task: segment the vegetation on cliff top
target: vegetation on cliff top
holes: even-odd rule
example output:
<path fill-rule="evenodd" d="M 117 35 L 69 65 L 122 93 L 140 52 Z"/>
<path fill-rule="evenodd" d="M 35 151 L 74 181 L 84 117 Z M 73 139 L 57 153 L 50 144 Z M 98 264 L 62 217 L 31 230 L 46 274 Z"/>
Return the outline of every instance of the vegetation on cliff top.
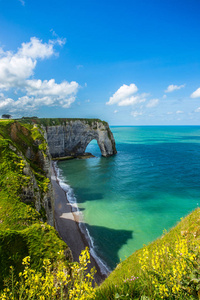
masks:
<path fill-rule="evenodd" d="M 41 267 L 44 258 L 50 258 L 52 261 L 56 259 L 60 250 L 66 250 L 67 246 L 58 236 L 57 232 L 50 226 L 42 221 L 44 215 L 36 211 L 33 198 L 31 201 L 26 201 L 26 196 L 23 191 L 33 188 L 31 180 L 31 175 L 35 178 L 37 185 L 36 193 L 42 197 L 45 193 L 49 184 L 49 180 L 46 176 L 40 157 L 43 153 L 45 156 L 46 142 L 40 130 L 36 129 L 31 125 L 22 126 L 20 123 L 13 120 L 0 120 L 0 213 L 0 289 L 3 285 L 3 282 L 9 274 L 10 265 L 14 266 L 16 276 L 23 269 L 22 260 L 27 255 L 31 256 L 31 265 L 36 269 Z M 31 154 L 31 158 L 26 157 L 27 149 Z M 29 172 L 24 171 L 28 168 Z"/>
<path fill-rule="evenodd" d="M 17 120 L 19 121 L 23 124 L 39 124 L 45 126 L 54 126 L 66 124 L 72 121 L 81 121 L 85 122 L 89 125 L 93 125 L 91 124 L 94 123 L 98 122 L 102 123 L 106 126 L 107 125 L 108 127 L 108 123 L 99 119 L 81 118 L 46 118 L 28 117 L 22 117 L 24 118 Z"/>

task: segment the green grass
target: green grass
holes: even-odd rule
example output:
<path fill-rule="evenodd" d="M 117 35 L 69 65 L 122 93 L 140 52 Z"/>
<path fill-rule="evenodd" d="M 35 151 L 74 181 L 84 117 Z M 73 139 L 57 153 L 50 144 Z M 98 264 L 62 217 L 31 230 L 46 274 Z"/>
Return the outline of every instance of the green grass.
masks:
<path fill-rule="evenodd" d="M 42 222 L 31 225 L 23 230 L 6 230 L 0 231 L 0 274 L 4 276 L 0 277 L 0 287 L 4 286 L 3 285 L 3 281 L 9 276 L 10 265 L 14 267 L 16 276 L 23 270 L 22 259 L 27 256 L 31 256 L 31 266 L 36 270 L 40 270 L 44 259 L 47 258 L 51 261 L 55 261 L 59 258 L 58 252 L 61 250 L 66 250 L 66 244 L 59 238 L 57 233 L 54 228 L 47 224 Z M 66 255 L 66 257 L 68 260 L 71 256 L 69 251 Z"/>
<path fill-rule="evenodd" d="M 180 221 L 178 225 L 171 229 L 168 233 L 164 233 L 162 237 L 150 244 L 137 251 L 130 256 L 125 261 L 121 262 L 97 290 L 96 299 L 102 300 L 105 299 L 143 299 L 140 297 L 148 297 L 145 299 L 162 299 L 161 294 L 161 289 L 165 288 L 168 289 L 168 296 L 162 297 L 165 299 L 198 299 L 197 293 L 200 292 L 200 209 L 196 209 L 196 210 Z M 158 261 L 159 271 L 152 265 L 152 261 L 154 261 L 155 257 L 158 257 Z M 176 277 L 179 278 L 173 268 L 174 263 L 177 273 L 179 268 L 182 268 L 179 275 L 183 278 L 175 281 Z M 174 279 L 173 286 L 170 282 L 170 273 Z M 195 255 L 195 260 L 191 259 L 192 255 Z M 176 285 L 179 290 L 174 292 Z M 182 255 L 187 250 L 189 254 Z M 192 279 L 195 278 L 196 282 Z"/>
<path fill-rule="evenodd" d="M 70 122 L 77 121 L 81 121 L 86 123 L 90 125 L 93 123 L 95 124 L 97 122 L 103 123 L 106 126 L 108 126 L 108 123 L 99 119 L 95 119 L 79 118 L 43 118 L 31 117 L 29 118 L 25 117 L 17 120 L 22 124 L 39 124 L 45 126 L 50 126 L 65 125 Z"/>
<path fill-rule="evenodd" d="M 57 233 L 54 228 L 43 222 L 47 217 L 43 206 L 40 212 L 36 211 L 34 202 L 39 192 L 41 200 L 48 189 L 49 181 L 43 169 L 43 163 L 41 160 L 41 155 L 45 156 L 46 147 L 47 145 L 40 127 L 35 128 L 30 124 L 23 125 L 16 121 L 12 120 L 0 120 L 0 214 L 0 290 L 3 286 L 3 281 L 8 277 L 10 265 L 14 266 L 16 276 L 22 269 L 22 259 L 28 255 L 31 257 L 31 263 L 33 268 L 40 269 L 43 258 L 48 258 L 52 261 L 57 259 L 59 250 L 65 250 L 67 259 L 71 260 L 71 254 L 66 244 L 59 238 Z M 26 197 L 23 193 L 24 189 L 29 189 L 33 192 L 32 181 L 33 176 L 37 183 L 36 193 L 31 202 L 26 204 Z M 30 150 L 32 158 L 28 159 L 26 156 L 27 149 Z M 24 167 L 29 168 L 29 175 L 24 174 Z"/>

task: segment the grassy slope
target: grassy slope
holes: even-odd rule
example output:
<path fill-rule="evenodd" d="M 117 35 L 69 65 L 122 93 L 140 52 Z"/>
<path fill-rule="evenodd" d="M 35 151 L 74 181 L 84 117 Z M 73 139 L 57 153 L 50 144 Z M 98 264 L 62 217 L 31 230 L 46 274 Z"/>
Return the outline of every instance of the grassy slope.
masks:
<path fill-rule="evenodd" d="M 103 300 L 104 299 L 116 299 L 115 297 L 122 299 L 141 299 L 142 295 L 145 295 L 149 297 L 143 299 L 162 299 L 162 297 L 152 296 L 157 292 L 153 291 L 152 283 L 155 278 L 155 272 L 154 275 L 151 266 L 151 262 L 159 248 L 160 249 L 164 249 L 165 254 L 159 256 L 158 263 L 163 269 L 161 276 L 164 275 L 165 270 L 171 272 L 169 268 L 172 268 L 174 258 L 177 254 L 174 249 L 184 240 L 188 246 L 188 248 L 194 249 L 189 252 L 188 257 L 196 250 L 196 260 L 191 264 L 194 264 L 193 270 L 193 274 L 196 278 L 195 287 L 192 285 L 192 281 L 187 285 L 191 287 L 191 293 L 184 294 L 181 290 L 175 296 L 175 293 L 165 298 L 166 299 L 198 299 L 197 293 L 200 289 L 199 282 L 200 284 L 200 268 L 199 259 L 200 237 L 200 209 L 197 209 L 180 221 L 177 226 L 171 229 L 168 233 L 164 233 L 162 237 L 132 254 L 131 256 L 117 266 L 116 268 L 103 283 L 98 290 L 97 295 L 95 299 Z M 142 266 L 140 262 L 140 258 L 146 250 L 148 254 L 145 263 L 147 267 L 145 270 L 142 270 Z M 192 278 L 192 272 L 189 271 L 190 274 L 186 274 L 184 278 Z M 159 284 L 164 284 L 164 276 L 158 280 Z M 170 253 L 172 254 L 172 258 L 168 260 L 164 258 Z M 131 282 L 130 278 L 138 278 L 139 278 Z M 178 257 L 177 263 L 177 270 L 180 258 Z M 178 250 L 180 255 L 182 250 Z M 184 273 L 184 268 L 181 272 Z M 187 257 L 188 263 L 189 263 L 189 259 Z"/>
<path fill-rule="evenodd" d="M 54 228 L 41 221 L 43 216 L 35 210 L 34 203 L 26 204 L 22 202 L 20 197 L 23 186 L 29 186 L 30 182 L 30 178 L 24 174 L 23 169 L 25 165 L 24 158 L 26 149 L 30 146 L 33 154 L 33 160 L 26 159 L 26 163 L 30 165 L 30 167 L 36 178 L 41 194 L 45 193 L 46 183 L 46 178 L 40 162 L 38 158 L 38 148 L 41 147 L 45 156 L 45 141 L 42 135 L 37 129 L 33 129 L 32 125 L 21 126 L 18 122 L 11 120 L 0 120 L 0 210 L 0 288 L 2 287 L 3 281 L 8 275 L 10 265 L 14 266 L 17 274 L 22 270 L 21 259 L 28 255 L 31 256 L 32 265 L 37 268 L 40 268 L 43 258 L 47 257 L 53 260 L 57 258 L 57 251 L 67 249 L 66 244 L 60 240 Z M 11 128 L 15 129 L 13 134 Z"/>

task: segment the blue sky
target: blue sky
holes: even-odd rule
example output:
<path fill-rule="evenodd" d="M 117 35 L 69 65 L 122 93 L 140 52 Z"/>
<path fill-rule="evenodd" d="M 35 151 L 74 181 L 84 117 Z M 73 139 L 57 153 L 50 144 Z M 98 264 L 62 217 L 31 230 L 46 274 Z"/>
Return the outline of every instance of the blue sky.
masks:
<path fill-rule="evenodd" d="M 105 1 L 85 0 L 42 0 L 0 0 L 0 114 L 9 113 L 14 117 L 28 116 L 49 117 L 67 117 L 98 118 L 108 121 L 110 125 L 200 125 L 200 20 L 199 16 L 200 6 L 200 0 L 181 1 L 173 0 L 142 0 L 138 1 L 130 0 L 109 0 Z"/>

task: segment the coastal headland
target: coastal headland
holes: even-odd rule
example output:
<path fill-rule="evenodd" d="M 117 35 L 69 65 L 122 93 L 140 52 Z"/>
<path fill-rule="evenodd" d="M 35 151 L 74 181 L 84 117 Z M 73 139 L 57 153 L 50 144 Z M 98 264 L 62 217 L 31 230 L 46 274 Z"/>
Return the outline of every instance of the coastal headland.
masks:
<path fill-rule="evenodd" d="M 29 256 L 31 266 L 36 272 L 42 270 L 44 259 L 48 259 L 52 264 L 60 260 L 60 249 L 64 255 L 62 259 L 70 265 L 74 265 L 73 260 L 77 260 L 82 249 L 89 245 L 87 238 L 80 230 L 78 224 L 80 223 L 79 216 L 67 201 L 65 191 L 60 187 L 56 172 L 52 167 L 52 162 L 48 144 L 46 127 L 52 124 L 44 124 L 54 122 L 51 126 L 58 126 L 53 130 L 58 132 L 63 131 L 69 120 L 45 119 L 41 122 L 39 118 L 10 120 L 0 120 L 0 249 L 0 294 L 4 285 L 4 280 L 10 278 L 10 266 L 14 267 L 14 277 L 19 278 L 18 274 L 25 269 L 21 262 L 24 257 Z M 107 299 L 192 299 L 199 299 L 200 290 L 199 286 L 200 228 L 200 209 L 198 208 L 186 217 L 168 232 L 164 232 L 162 236 L 150 244 L 135 252 L 124 261 L 118 264 L 108 277 L 104 280 L 105 276 L 101 271 L 93 256 L 91 265 L 97 267 L 97 275 L 95 279 L 98 284 L 104 281 L 99 288 L 93 289 L 92 299 L 98 300 Z M 108 139 L 113 140 L 104 126 L 100 125 L 101 120 L 83 120 L 83 128 L 88 128 L 88 132 L 98 124 L 97 128 L 101 127 L 102 131 L 107 131 Z M 63 156 L 77 157 L 81 151 L 73 151 L 73 153 L 64 152 Z M 104 143 L 106 152 L 109 157 L 108 144 Z M 117 152 L 113 147 L 113 154 Z M 62 128 L 58 122 L 62 122 Z M 82 121 L 77 123 L 81 126 Z M 110 145 L 114 145 L 111 141 Z"/>
<path fill-rule="evenodd" d="M 44 133 L 47 141 L 49 150 L 51 157 L 55 159 L 57 158 L 70 157 L 75 158 L 78 156 L 84 156 L 86 148 L 91 141 L 95 139 L 99 146 L 102 156 L 106 157 L 111 156 L 117 153 L 115 142 L 113 135 L 111 131 L 107 122 L 96 119 L 73 119 L 65 118 L 55 119 L 29 118 L 25 118 L 21 120 L 25 123 L 29 122 L 40 125 L 44 129 Z"/>
<path fill-rule="evenodd" d="M 116 153 L 115 142 L 111 131 L 107 123 L 101 120 L 89 119 L 51 119 L 24 118 L 17 120 L 1 120 L 0 126 L 1 142 L 1 171 L 3 175 L 1 184 L 3 187 L 1 201 L 1 213 L 7 209 L 6 217 L 1 214 L 0 230 L 3 230 L 0 235 L 1 247 L 1 256 L 6 262 L 1 264 L 1 274 L 5 275 L 2 281 L 7 277 L 10 265 L 14 265 L 17 273 L 23 268 L 20 267 L 22 258 L 27 255 L 31 256 L 34 265 L 41 265 L 42 258 L 47 257 L 50 251 L 52 259 L 56 259 L 57 248 L 65 250 L 66 259 L 78 261 L 79 256 L 82 250 L 89 246 L 87 238 L 81 231 L 78 225 L 79 221 L 76 215 L 72 211 L 71 205 L 67 200 L 66 194 L 59 185 L 55 171 L 52 166 L 52 157 L 60 159 L 81 157 L 85 158 L 91 156 L 84 153 L 87 146 L 92 139 L 96 139 L 99 145 L 102 155 L 106 157 Z M 4 249 L 13 237 L 13 232 L 10 236 L 10 229 L 14 231 L 16 235 L 20 233 L 23 239 L 26 234 L 24 230 L 33 230 L 36 225 L 42 228 L 49 225 L 53 226 L 51 230 L 55 227 L 58 233 L 53 231 L 52 236 L 53 240 L 48 242 L 50 248 L 45 252 L 40 245 L 41 257 L 31 249 L 30 243 L 35 250 L 35 241 L 39 249 L 40 239 L 46 240 L 46 236 L 41 236 L 37 227 L 38 239 L 31 240 L 32 233 L 24 246 L 21 245 L 22 249 L 16 243 L 12 250 L 13 254 L 9 260 Z M 105 274 L 101 272 L 97 262 L 91 257 L 91 267 L 95 266 L 97 270 L 95 279 L 98 284 L 105 278 Z M 16 178 L 16 191 L 13 189 L 14 194 L 18 194 L 16 199 L 8 190 L 8 184 L 11 185 L 14 178 Z M 17 220 L 22 220 L 21 213 L 25 214 L 23 222 Z M 20 206 L 21 210 L 16 211 L 16 205 Z M 57 242 L 58 234 L 61 238 L 60 242 Z M 5 242 L 5 233 L 8 241 Z M 10 212 L 8 208 L 8 202 L 10 207 Z M 6 184 L 4 180 L 6 176 Z M 27 210 L 27 214 L 23 213 Z M 56 242 L 57 247 L 54 246 Z"/>

